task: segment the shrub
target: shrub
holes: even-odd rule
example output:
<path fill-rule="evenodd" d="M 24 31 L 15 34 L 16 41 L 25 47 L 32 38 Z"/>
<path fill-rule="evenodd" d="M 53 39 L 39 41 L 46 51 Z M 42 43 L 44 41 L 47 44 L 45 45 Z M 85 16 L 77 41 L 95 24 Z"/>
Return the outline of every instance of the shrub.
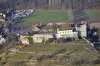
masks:
<path fill-rule="evenodd" d="M 33 38 L 29 37 L 28 36 L 29 44 L 33 44 Z"/>
<path fill-rule="evenodd" d="M 45 42 L 48 43 L 52 43 L 53 41 L 52 37 L 51 39 L 50 37 L 48 41 Z"/>

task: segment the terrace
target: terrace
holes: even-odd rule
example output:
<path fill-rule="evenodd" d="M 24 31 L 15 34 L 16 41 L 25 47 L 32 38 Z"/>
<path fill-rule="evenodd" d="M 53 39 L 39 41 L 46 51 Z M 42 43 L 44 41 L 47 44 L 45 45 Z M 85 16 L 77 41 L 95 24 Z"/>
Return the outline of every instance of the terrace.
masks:
<path fill-rule="evenodd" d="M 92 47 L 88 44 L 82 40 L 83 41 L 78 42 L 80 41 L 74 41 L 66 43 L 62 44 L 64 43 L 54 44 L 50 44 L 46 45 L 42 44 L 38 44 L 26 46 L 22 45 L 17 45 L 11 48 L 15 48 L 16 50 L 16 52 L 12 52 L 8 50 L 0 55 L 1 56 L 1 60 L 2 62 L 0 64 L 2 64 L 4 66 L 11 66 L 15 65 L 20 66 L 41 66 L 39 65 L 46 66 L 57 66 L 59 65 L 64 66 L 69 65 L 73 66 L 78 65 L 82 65 L 95 66 L 99 66 L 100 64 L 99 64 L 100 62 L 96 64 L 94 63 L 96 59 L 97 60 L 98 60 L 100 55 L 99 55 L 100 53 L 97 51 Z"/>

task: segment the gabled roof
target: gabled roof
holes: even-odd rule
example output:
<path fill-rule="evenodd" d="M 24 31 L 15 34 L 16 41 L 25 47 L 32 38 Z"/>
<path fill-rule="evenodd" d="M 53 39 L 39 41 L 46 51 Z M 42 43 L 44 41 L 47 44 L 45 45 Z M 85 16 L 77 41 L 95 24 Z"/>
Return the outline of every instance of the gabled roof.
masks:
<path fill-rule="evenodd" d="M 50 24 L 44 27 L 46 29 L 52 29 L 57 28 L 57 24 Z"/>
<path fill-rule="evenodd" d="M 63 23 L 59 23 L 61 24 L 49 24 L 42 29 L 45 30 L 48 32 L 54 32 L 58 29 L 57 28 L 60 30 L 71 30 L 72 29 L 71 24 Z"/>
<path fill-rule="evenodd" d="M 57 26 L 57 24 L 48 24 L 41 30 L 45 30 L 47 32 L 56 32 Z"/>
<path fill-rule="evenodd" d="M 59 25 L 58 29 L 61 30 L 71 30 L 72 28 L 70 24 L 64 23 L 66 24 L 63 24 Z"/>

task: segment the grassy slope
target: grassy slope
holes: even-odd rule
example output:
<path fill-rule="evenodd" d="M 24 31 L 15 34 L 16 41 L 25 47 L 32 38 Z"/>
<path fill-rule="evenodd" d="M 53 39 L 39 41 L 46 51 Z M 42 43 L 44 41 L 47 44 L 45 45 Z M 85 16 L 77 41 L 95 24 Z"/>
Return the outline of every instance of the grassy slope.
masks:
<path fill-rule="evenodd" d="M 17 24 L 18 27 L 22 27 L 31 26 L 31 24 L 36 23 L 44 23 L 55 22 L 66 21 L 68 19 L 68 15 L 67 11 L 63 10 L 35 10 L 35 12 L 29 17 L 25 18 L 20 21 L 22 22 Z M 94 10 L 85 10 L 86 14 L 91 18 L 96 18 L 100 17 L 100 9 L 96 9 Z"/>
<path fill-rule="evenodd" d="M 21 53 L 17 53 L 14 55 L 10 55 L 9 59 L 24 60 L 28 60 L 31 55 L 33 59 L 35 56 L 35 58 L 39 56 L 39 55 L 43 55 L 46 54 L 46 55 L 55 53 L 56 52 L 59 50 L 64 49 L 65 49 L 67 50 L 63 53 L 55 55 L 59 57 L 59 58 L 67 55 L 67 54 L 71 55 L 69 56 L 70 60 L 72 57 L 73 59 L 77 58 L 79 58 L 74 61 L 74 62 L 78 60 L 78 59 L 93 60 L 95 59 L 93 58 L 100 56 L 97 52 L 88 52 L 84 46 L 83 47 L 83 43 L 77 42 L 77 44 L 74 43 L 76 42 L 69 42 L 66 44 L 55 44 L 49 45 L 51 44 L 45 45 L 41 44 L 37 44 L 26 47 L 20 50 L 22 52 L 26 52 L 25 54 Z M 45 62 L 40 63 L 43 65 L 37 64 L 39 65 L 33 65 L 36 66 L 57 66 L 60 64 L 56 63 L 55 63 L 51 61 L 47 61 L 52 59 L 50 59 L 49 57 L 49 59 L 44 61 Z M 32 54 L 31 54 L 26 53 L 28 52 L 36 52 Z M 68 66 L 70 65 L 66 65 L 69 63 L 65 63 L 65 65 L 60 65 L 63 66 Z M 7 64 L 9 64 L 14 61 L 9 62 L 9 60 Z M 76 65 L 72 65 L 72 64 L 69 66 L 74 66 Z M 92 66 L 92 65 L 88 65 L 88 63 L 87 66 Z M 91 47 L 90 45 L 89 49 Z M 98 64 L 97 66 L 100 66 Z M 85 66 L 86 66 L 86 65 L 82 65 Z M 95 66 L 97 65 L 93 65 L 94 66 Z M 10 65 L 12 66 L 12 64 Z"/>

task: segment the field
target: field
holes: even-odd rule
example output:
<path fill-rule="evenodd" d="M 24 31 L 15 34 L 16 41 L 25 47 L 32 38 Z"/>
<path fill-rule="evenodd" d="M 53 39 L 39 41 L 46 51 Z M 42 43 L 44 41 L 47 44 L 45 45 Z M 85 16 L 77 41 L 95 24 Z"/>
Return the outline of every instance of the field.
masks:
<path fill-rule="evenodd" d="M 69 15 L 67 11 L 63 10 L 45 10 L 39 9 L 41 10 L 35 10 L 33 14 L 28 17 L 27 17 L 23 19 L 19 20 L 19 23 L 17 23 L 17 27 L 26 27 L 30 26 L 35 23 L 51 23 L 49 22 L 53 23 L 58 22 L 63 22 L 68 20 L 68 15 Z M 100 18 L 100 9 L 97 9 L 93 10 L 85 10 L 85 12 L 89 18 L 93 19 L 94 17 L 94 19 L 99 18 Z"/>
<path fill-rule="evenodd" d="M 95 9 L 91 10 L 86 10 L 86 14 L 91 18 L 91 17 L 94 18 L 100 18 L 100 9 Z"/>
<path fill-rule="evenodd" d="M 46 23 L 55 22 L 59 22 L 66 21 L 68 19 L 68 15 L 67 17 L 68 13 L 64 10 L 35 10 L 33 14 L 30 16 L 26 18 L 21 20 L 21 23 L 17 24 L 17 26 L 24 26 L 22 27 L 26 26 L 30 26 L 31 24 L 38 23 Z"/>
<path fill-rule="evenodd" d="M 80 42 L 78 41 L 73 41 L 71 42 L 66 43 L 62 44 L 64 43 L 54 44 L 48 44 L 46 45 L 42 44 L 28 45 L 30 46 L 18 45 L 11 48 L 15 48 L 20 50 L 19 51 L 15 53 L 7 51 L 6 50 L 6 54 L 3 53 L 3 58 L 5 58 L 0 60 L 0 61 L 2 61 L 2 65 L 1 65 L 1 62 L 0 63 L 1 66 L 2 66 L 3 65 L 4 66 L 100 66 L 100 52 L 96 51 L 95 49 L 85 42 L 81 41 Z"/>

